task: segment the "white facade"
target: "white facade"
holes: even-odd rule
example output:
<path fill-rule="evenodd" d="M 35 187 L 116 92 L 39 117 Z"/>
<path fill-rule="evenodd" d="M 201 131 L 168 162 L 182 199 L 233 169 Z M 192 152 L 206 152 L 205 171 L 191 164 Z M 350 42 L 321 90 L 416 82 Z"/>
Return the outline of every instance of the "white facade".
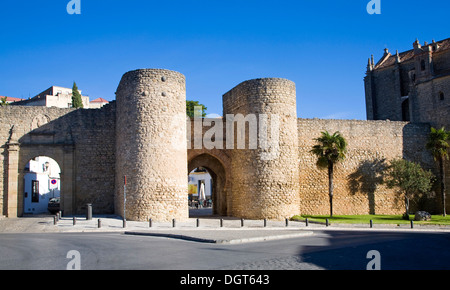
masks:
<path fill-rule="evenodd" d="M 198 199 L 200 191 L 200 185 L 202 181 L 204 184 L 205 194 L 206 200 L 211 199 L 212 199 L 212 180 L 210 174 L 207 172 L 194 172 L 194 171 L 189 174 L 189 179 L 188 183 L 190 188 L 190 196 L 196 199 Z M 192 193 L 195 192 L 197 193 Z"/>
<path fill-rule="evenodd" d="M 92 101 L 90 101 L 89 106 L 90 109 L 95 109 L 100 108 L 109 103 L 108 101 L 102 98 L 98 98 Z"/>
<path fill-rule="evenodd" d="M 48 157 L 39 156 L 30 161 L 25 169 L 26 171 L 24 179 L 24 213 L 42 214 L 48 212 L 47 208 L 49 200 L 54 197 L 60 197 L 60 168 L 56 161 Z"/>
<path fill-rule="evenodd" d="M 61 87 L 53 86 L 50 91 L 48 95 L 45 95 L 46 105 L 47 107 L 51 107 L 68 108 L 72 107 L 72 89 Z M 84 109 L 85 108 L 89 108 L 89 97 L 81 96 L 82 101 Z M 81 91 L 79 91 L 80 93 L 81 95 Z"/>
<path fill-rule="evenodd" d="M 44 106 L 49 107 L 68 108 L 72 107 L 72 88 L 66 88 L 57 86 L 53 86 L 30 99 L 24 100 L 17 103 L 17 105 L 28 106 Z M 90 102 L 88 96 L 81 96 L 82 101 L 83 105 L 83 108 L 87 109 L 90 108 Z M 79 91 L 81 95 L 81 91 L 79 90 Z"/>

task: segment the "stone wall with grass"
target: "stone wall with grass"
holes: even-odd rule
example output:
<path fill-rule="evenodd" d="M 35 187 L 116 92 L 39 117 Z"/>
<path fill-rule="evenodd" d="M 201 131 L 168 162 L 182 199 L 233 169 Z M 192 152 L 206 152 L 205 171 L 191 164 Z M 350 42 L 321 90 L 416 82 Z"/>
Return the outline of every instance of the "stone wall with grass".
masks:
<path fill-rule="evenodd" d="M 334 176 L 333 214 L 343 215 L 356 214 L 402 214 L 404 210 L 404 200 L 394 189 L 390 189 L 381 183 L 383 170 L 389 161 L 395 158 L 405 158 L 411 161 L 420 162 L 424 168 L 436 170 L 432 157 L 426 149 L 425 145 L 429 131 L 429 124 L 413 124 L 405 122 L 375 121 L 344 120 L 298 119 L 298 129 L 300 162 L 299 166 L 300 176 L 300 210 L 302 214 L 329 214 L 328 179 L 327 170 L 316 167 L 316 157 L 309 151 L 316 142 L 312 139 L 319 137 L 321 132 L 325 130 L 331 133 L 338 131 L 348 140 L 348 150 L 346 160 L 335 165 Z M 427 210 L 432 212 L 436 211 L 436 200 L 432 198 L 427 201 L 423 200 L 413 201 L 411 210 Z"/>

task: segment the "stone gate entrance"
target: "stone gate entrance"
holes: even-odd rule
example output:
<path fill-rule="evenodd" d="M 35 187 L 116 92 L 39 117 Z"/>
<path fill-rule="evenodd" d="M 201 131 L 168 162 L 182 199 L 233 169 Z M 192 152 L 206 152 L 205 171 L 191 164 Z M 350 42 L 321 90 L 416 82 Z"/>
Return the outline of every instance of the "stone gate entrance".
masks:
<path fill-rule="evenodd" d="M 310 120 L 297 118 L 295 84 L 289 80 L 276 78 L 256 79 L 243 82 L 223 95 L 223 119 L 218 119 L 186 118 L 186 101 L 185 78 L 181 73 L 160 69 L 145 69 L 128 72 L 123 76 L 116 93 L 116 100 L 100 109 L 68 109 L 41 107 L 9 106 L 0 108 L 0 185 L 3 191 L 0 197 L 0 214 L 12 217 L 23 216 L 24 167 L 28 161 L 37 156 L 47 156 L 55 160 L 61 168 L 61 205 L 66 215 L 85 214 L 86 203 L 92 204 L 94 214 L 124 214 L 124 177 L 127 176 L 126 199 L 127 220 L 147 220 L 151 218 L 156 221 L 184 220 L 189 218 L 188 203 L 188 172 L 198 167 L 205 167 L 212 177 L 214 184 L 214 214 L 253 219 L 283 219 L 299 214 L 326 214 L 328 208 L 326 196 L 327 175 L 316 166 L 315 158 L 310 152 L 314 142 L 322 130 L 339 131 L 348 139 L 350 151 L 346 160 L 337 169 L 335 195 L 336 211 L 340 214 L 365 214 L 369 212 L 365 192 L 349 192 L 348 177 L 355 173 L 362 162 L 370 162 L 376 159 L 408 158 L 422 163 L 425 168 L 436 168 L 432 158 L 425 147 L 430 125 L 400 122 L 344 120 Z M 396 191 L 379 186 L 373 189 L 375 213 L 393 214 L 403 211 L 403 207 L 394 202 Z M 264 145 L 268 137 L 276 139 L 275 146 L 261 146 L 260 139 L 254 145 L 251 136 L 263 137 Z M 267 121 L 264 126 L 252 127 L 249 121 L 250 119 Z M 241 140 L 245 147 L 239 149 Z"/>
<path fill-rule="evenodd" d="M 209 154 L 205 153 L 205 154 L 196 155 L 195 157 L 191 158 L 188 164 L 188 172 L 190 172 L 196 168 L 201 167 L 205 168 L 211 176 L 213 184 L 212 201 L 213 199 L 213 214 L 216 215 L 226 216 L 231 214 L 228 211 L 228 201 L 231 199 L 228 195 L 230 191 L 230 183 L 227 179 L 226 169 L 222 163 L 219 159 Z M 230 176 L 227 178 L 230 179 Z"/>

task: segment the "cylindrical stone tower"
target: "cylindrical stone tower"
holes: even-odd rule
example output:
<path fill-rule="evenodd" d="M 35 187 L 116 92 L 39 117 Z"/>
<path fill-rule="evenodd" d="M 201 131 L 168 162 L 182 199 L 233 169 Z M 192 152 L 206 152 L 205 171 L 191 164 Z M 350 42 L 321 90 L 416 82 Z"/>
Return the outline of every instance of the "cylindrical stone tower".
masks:
<path fill-rule="evenodd" d="M 276 78 L 266 78 L 246 81 L 238 85 L 223 96 L 224 119 L 226 117 L 227 143 L 230 139 L 230 122 L 234 119 L 234 149 L 230 151 L 232 155 L 232 216 L 253 219 L 260 219 L 264 218 L 280 220 L 298 214 L 300 206 L 299 195 L 299 165 L 296 102 L 296 93 L 295 84 L 289 80 Z M 244 136 L 238 127 L 244 128 L 239 122 L 243 118 L 248 121 L 245 125 L 245 149 L 239 149 L 239 136 Z M 257 119 L 257 148 L 255 149 L 255 127 L 251 124 Z"/>
<path fill-rule="evenodd" d="M 116 183 L 115 206 L 116 214 L 123 216 L 124 212 L 124 176 L 126 176 L 126 201 L 125 214 L 127 220 L 145 221 L 150 218 L 157 221 L 168 221 L 172 219 L 183 220 L 188 218 L 187 183 L 186 105 L 185 77 L 177 72 L 160 69 L 142 69 L 125 73 L 121 80 L 116 93 Z"/>

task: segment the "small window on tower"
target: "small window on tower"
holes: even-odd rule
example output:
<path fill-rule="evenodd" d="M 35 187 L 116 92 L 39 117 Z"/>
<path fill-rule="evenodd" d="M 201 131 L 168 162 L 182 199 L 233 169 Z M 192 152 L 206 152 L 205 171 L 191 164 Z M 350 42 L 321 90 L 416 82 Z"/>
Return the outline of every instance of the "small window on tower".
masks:
<path fill-rule="evenodd" d="M 439 100 L 443 101 L 444 99 L 444 94 L 445 93 L 441 92 L 439 94 Z"/>
<path fill-rule="evenodd" d="M 425 64 L 425 60 L 422 60 L 421 63 L 421 70 L 424 71 L 426 67 Z"/>

